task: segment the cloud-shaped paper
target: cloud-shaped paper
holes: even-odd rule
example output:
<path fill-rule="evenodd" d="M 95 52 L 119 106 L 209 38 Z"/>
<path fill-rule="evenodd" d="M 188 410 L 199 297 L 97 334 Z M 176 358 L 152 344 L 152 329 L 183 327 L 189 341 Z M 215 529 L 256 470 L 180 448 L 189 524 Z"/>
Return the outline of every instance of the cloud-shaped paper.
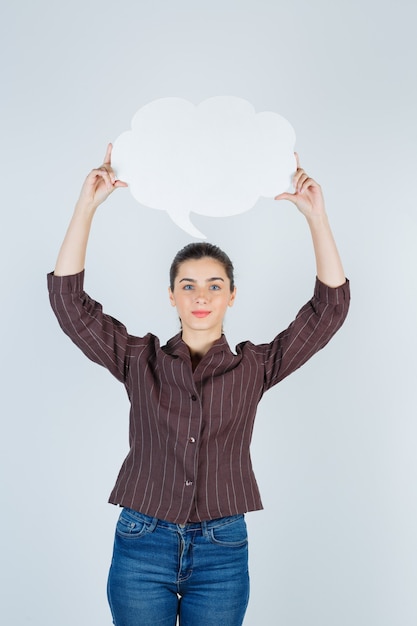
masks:
<path fill-rule="evenodd" d="M 164 98 L 153 101 L 141 108 L 133 117 L 131 130 L 121 134 L 114 143 L 112 158 L 113 167 L 119 179 L 127 182 L 134 198 L 141 204 L 155 209 L 166 210 L 176 224 L 194 237 L 205 238 L 190 222 L 190 213 L 219 217 L 235 215 L 251 209 L 260 197 L 273 197 L 289 188 L 296 166 L 294 154 L 295 132 L 287 120 L 274 112 L 256 113 L 254 108 L 248 101 L 235 97 L 221 96 L 208 99 L 196 105 L 182 98 Z"/>

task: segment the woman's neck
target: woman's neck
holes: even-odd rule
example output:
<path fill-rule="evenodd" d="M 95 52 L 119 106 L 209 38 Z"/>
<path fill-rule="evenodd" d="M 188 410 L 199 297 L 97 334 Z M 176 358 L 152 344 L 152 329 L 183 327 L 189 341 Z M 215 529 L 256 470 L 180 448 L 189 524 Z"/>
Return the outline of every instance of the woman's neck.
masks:
<path fill-rule="evenodd" d="M 194 332 L 192 333 L 182 331 L 182 339 L 189 349 L 192 362 L 194 369 L 216 341 L 222 336 L 217 333 Z"/>

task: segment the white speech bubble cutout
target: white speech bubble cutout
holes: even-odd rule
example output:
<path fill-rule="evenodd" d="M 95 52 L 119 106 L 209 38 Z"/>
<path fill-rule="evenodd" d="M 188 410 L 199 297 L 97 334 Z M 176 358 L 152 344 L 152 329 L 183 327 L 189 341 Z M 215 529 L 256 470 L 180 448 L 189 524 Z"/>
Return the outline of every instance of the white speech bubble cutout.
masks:
<path fill-rule="evenodd" d="M 286 119 L 273 112 L 257 112 L 247 100 L 230 96 L 220 96 L 207 99 L 197 105 L 184 99 L 171 97 L 152 101 L 137 111 L 132 120 L 132 129 L 121 134 L 115 141 L 112 154 L 112 163 L 118 178 L 128 183 L 132 195 L 141 204 L 154 209 L 165 210 L 176 224 L 193 237 L 206 239 L 190 222 L 190 212 L 218 218 L 240 214 L 252 208 L 261 196 L 270 198 L 288 189 L 296 168 L 294 152 L 295 131 Z"/>

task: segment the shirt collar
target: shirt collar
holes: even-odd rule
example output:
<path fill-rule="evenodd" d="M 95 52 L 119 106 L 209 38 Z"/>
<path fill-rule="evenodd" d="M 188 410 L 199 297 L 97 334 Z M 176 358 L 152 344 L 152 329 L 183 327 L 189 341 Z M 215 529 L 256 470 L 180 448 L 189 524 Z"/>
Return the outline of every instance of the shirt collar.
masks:
<path fill-rule="evenodd" d="M 162 348 L 165 353 L 170 355 L 189 359 L 190 357 L 189 348 L 182 339 L 181 333 L 179 333 L 167 341 L 169 342 Z M 230 347 L 224 334 L 222 334 L 220 338 L 214 342 L 206 356 L 217 352 L 221 352 L 225 351 L 231 353 Z"/>

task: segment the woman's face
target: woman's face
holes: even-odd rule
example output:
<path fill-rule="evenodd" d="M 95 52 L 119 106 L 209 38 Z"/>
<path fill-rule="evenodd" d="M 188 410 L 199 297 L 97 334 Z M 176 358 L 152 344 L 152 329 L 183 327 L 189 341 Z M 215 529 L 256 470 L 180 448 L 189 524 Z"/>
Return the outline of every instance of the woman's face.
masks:
<path fill-rule="evenodd" d="M 211 257 L 203 257 L 202 259 L 185 261 L 180 265 L 175 279 L 173 292 L 170 288 L 169 293 L 171 304 L 176 307 L 182 324 L 183 334 L 194 331 L 210 331 L 216 338 L 221 335 L 224 316 L 228 307 L 233 305 L 237 289 L 230 291 L 230 281 L 222 264 Z"/>

